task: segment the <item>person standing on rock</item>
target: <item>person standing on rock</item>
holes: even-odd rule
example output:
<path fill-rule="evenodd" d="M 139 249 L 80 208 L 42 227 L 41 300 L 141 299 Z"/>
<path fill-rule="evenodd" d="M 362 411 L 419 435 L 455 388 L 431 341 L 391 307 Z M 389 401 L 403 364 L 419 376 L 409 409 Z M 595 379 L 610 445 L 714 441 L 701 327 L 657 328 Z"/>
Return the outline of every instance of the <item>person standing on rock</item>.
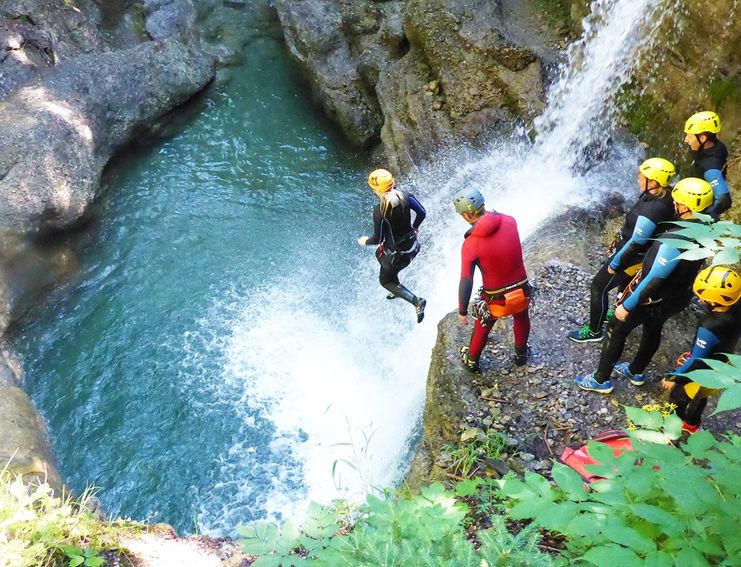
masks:
<path fill-rule="evenodd" d="M 676 405 L 676 413 L 683 421 L 683 429 L 689 433 L 695 433 L 699 428 L 708 397 L 713 391 L 702 387 L 685 376 L 678 376 L 699 369 L 707 369 L 707 365 L 702 359 L 726 360 L 722 353 L 734 353 L 741 334 L 741 277 L 732 269 L 721 266 L 712 266 L 701 271 L 695 280 L 693 287 L 695 295 L 710 308 L 710 312 L 699 323 L 689 356 L 682 364 L 662 381 L 662 387 L 669 392 L 671 402 Z"/>
<path fill-rule="evenodd" d="M 693 176 L 706 180 L 712 186 L 714 195 L 714 203 L 706 212 L 718 220 L 721 214 L 730 208 L 732 204 L 730 192 L 725 178 L 727 171 L 727 160 L 728 152 L 726 146 L 716 137 L 721 129 L 720 119 L 716 113 L 709 111 L 704 111 L 692 115 L 686 122 L 684 129 L 685 135 L 684 142 L 689 145 L 694 155 L 693 167 L 694 171 Z"/>
<path fill-rule="evenodd" d="M 399 282 L 398 275 L 400 271 L 407 267 L 421 249 L 417 238 L 418 230 L 427 215 L 424 207 L 413 195 L 395 189 L 395 180 L 391 173 L 384 169 L 376 169 L 369 175 L 368 183 L 380 200 L 373 210 L 374 232 L 372 236 L 362 236 L 357 239 L 360 246 L 377 245 L 376 257 L 380 265 L 379 282 L 389 292 L 387 299 L 401 298 L 415 306 L 418 324 L 423 321 L 426 299 L 417 296 Z M 415 213 L 414 222 L 411 221 L 411 210 Z"/>
<path fill-rule="evenodd" d="M 486 211 L 484 198 L 477 189 L 463 189 L 454 196 L 453 203 L 456 211 L 471 227 L 465 234 L 461 252 L 461 272 L 458 297 L 459 301 L 459 319 L 461 324 L 467 324 L 469 301 L 472 293 L 474 271 L 477 265 L 482 274 L 483 286 L 479 293 L 480 299 L 473 304 L 475 322 L 472 337 L 468 346 L 462 346 L 459 350 L 459 357 L 466 367 L 473 372 L 479 371 L 479 360 L 489 334 L 497 319 L 509 316 L 514 317 L 515 355 L 514 361 L 517 366 L 526 364 L 528 355 L 528 339 L 530 330 L 529 307 L 531 290 L 527 277 L 517 225 L 513 217 L 493 211 Z"/>
<path fill-rule="evenodd" d="M 627 215 L 615 243 L 611 246 L 612 254 L 603 264 L 591 283 L 590 311 L 589 322 L 580 329 L 567 334 L 568 339 L 575 342 L 586 342 L 601 341 L 603 337 L 603 325 L 608 316 L 608 296 L 612 289 L 624 287 L 636 274 L 651 243 L 650 239 L 655 237 L 666 229 L 665 221 L 673 220 L 675 214 L 671 192 L 670 182 L 675 173 L 675 166 L 665 158 L 653 157 L 643 162 L 639 167 L 637 182 L 640 192 L 639 199 Z"/>
<path fill-rule="evenodd" d="M 605 394 L 612 392 L 613 385 L 610 379 L 613 370 L 636 386 L 645 384 L 644 371 L 660 345 L 663 326 L 667 320 L 687 307 L 692 295 L 692 284 L 704 260 L 691 260 L 679 258 L 683 251 L 673 245 L 676 240 L 692 240 L 678 232 L 684 227 L 676 226 L 655 239 L 645 256 L 640 271 L 622 294 L 608 333 L 609 339 L 603 348 L 597 371 L 575 379 L 576 384 L 582 389 Z M 672 192 L 675 210 L 680 221 L 701 222 L 694 213 L 705 212 L 713 203 L 713 192 L 709 182 L 696 178 L 686 178 L 677 183 Z M 642 336 L 639 348 L 632 362 L 617 363 L 623 351 L 628 336 L 637 326 L 642 326 Z"/>

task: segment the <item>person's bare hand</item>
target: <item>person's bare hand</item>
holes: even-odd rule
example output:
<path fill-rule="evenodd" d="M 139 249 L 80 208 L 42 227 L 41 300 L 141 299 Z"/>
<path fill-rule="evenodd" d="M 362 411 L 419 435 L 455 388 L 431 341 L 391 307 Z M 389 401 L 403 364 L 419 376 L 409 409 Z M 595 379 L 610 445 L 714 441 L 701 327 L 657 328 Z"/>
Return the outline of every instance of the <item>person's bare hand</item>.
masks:
<path fill-rule="evenodd" d="M 357 241 L 360 246 L 366 246 L 369 238 L 368 236 L 362 236 L 358 238 Z"/>
<path fill-rule="evenodd" d="M 459 314 L 458 316 L 459 322 L 460 324 L 464 326 L 468 324 L 468 316 Z"/>
<path fill-rule="evenodd" d="M 627 319 L 629 312 L 624 308 L 622 304 L 615 309 L 615 317 L 620 321 L 624 321 Z"/>

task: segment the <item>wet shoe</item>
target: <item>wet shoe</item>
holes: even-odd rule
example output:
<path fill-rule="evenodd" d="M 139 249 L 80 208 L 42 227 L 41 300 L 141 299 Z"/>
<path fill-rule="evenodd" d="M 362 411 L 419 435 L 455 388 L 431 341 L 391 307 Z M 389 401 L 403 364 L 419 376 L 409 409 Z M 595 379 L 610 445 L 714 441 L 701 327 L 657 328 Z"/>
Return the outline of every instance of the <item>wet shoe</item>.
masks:
<path fill-rule="evenodd" d="M 603 337 L 603 334 L 601 330 L 596 332 L 592 331 L 588 325 L 584 325 L 582 328 L 576 331 L 569 332 L 567 336 L 569 340 L 580 343 L 583 342 L 592 342 L 601 341 Z"/>
<path fill-rule="evenodd" d="M 691 435 L 701 430 L 701 426 L 699 424 L 697 425 L 691 425 L 683 421 L 682 424 L 682 432 L 686 432 L 690 435 Z"/>
<path fill-rule="evenodd" d="M 426 300 L 420 297 L 415 305 L 417 317 L 417 323 L 421 323 L 424 318 L 424 312 L 426 304 Z"/>
<path fill-rule="evenodd" d="M 629 371 L 629 362 L 621 362 L 614 365 L 614 371 L 621 376 L 628 379 L 633 385 L 637 386 L 641 386 L 645 384 L 646 380 L 643 374 L 634 374 Z"/>
<path fill-rule="evenodd" d="M 608 394 L 613 391 L 613 386 L 610 380 L 608 380 L 603 383 L 597 382 L 594 378 L 594 373 L 593 373 L 575 378 L 575 382 L 579 388 L 584 390 L 598 392 L 596 393 Z"/>
<path fill-rule="evenodd" d="M 478 361 L 472 359 L 469 355 L 469 346 L 463 346 L 459 348 L 458 354 L 460 359 L 470 372 L 480 372 Z"/>
<path fill-rule="evenodd" d="M 611 320 L 615 318 L 615 309 L 612 308 L 608 309 L 608 310 L 604 319 L 604 323 L 606 324 L 610 322 Z"/>
<path fill-rule="evenodd" d="M 521 349 L 515 348 L 514 364 L 517 366 L 522 366 L 527 363 L 530 352 L 530 348 L 527 346 Z"/>
<path fill-rule="evenodd" d="M 392 293 L 388 293 L 386 297 L 387 300 L 392 300 L 398 298 L 396 297 L 399 297 Z"/>

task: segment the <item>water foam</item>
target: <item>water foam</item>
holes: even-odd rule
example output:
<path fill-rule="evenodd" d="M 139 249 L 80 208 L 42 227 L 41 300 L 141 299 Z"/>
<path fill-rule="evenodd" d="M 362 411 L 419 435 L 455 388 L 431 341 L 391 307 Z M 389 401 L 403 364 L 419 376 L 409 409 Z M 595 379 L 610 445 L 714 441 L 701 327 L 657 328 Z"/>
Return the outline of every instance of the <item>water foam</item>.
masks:
<path fill-rule="evenodd" d="M 400 278 L 413 290 L 428 298 L 427 321 L 417 326 L 412 308 L 400 300 L 386 302 L 382 288 L 376 286 L 377 266 L 370 253 L 357 267 L 340 266 L 328 279 L 340 282 L 338 303 L 336 290 L 321 290 L 326 274 L 312 273 L 312 257 L 298 246 L 295 257 L 306 273 L 290 279 L 280 277 L 246 293 L 234 293 L 229 302 L 216 304 L 214 317 L 224 319 L 227 336 L 220 354 L 223 362 L 218 389 L 244 392 L 230 402 L 236 418 L 243 420 L 246 438 L 256 412 L 272 425 L 269 462 L 256 463 L 255 449 L 238 440 L 221 462 L 222 491 L 204 503 L 199 521 L 206 532 L 230 531 L 244 516 L 241 502 L 249 501 L 260 510 L 256 515 L 299 517 L 309 500 L 328 501 L 338 497 L 357 499 L 371 486 L 390 486 L 404 473 L 411 438 L 422 409 L 429 354 L 436 338 L 436 322 L 455 308 L 461 237 L 468 226 L 450 210 L 450 197 L 463 186 L 478 186 L 487 197 L 487 205 L 517 217 L 522 238 L 535 231 L 540 223 L 559 210 L 597 197 L 601 188 L 622 185 L 634 175 L 637 154 L 629 148 L 612 154 L 607 160 L 588 170 L 573 171 L 587 148 L 604 141 L 610 99 L 629 75 L 634 55 L 650 35 L 649 22 L 659 25 L 653 15 L 659 0 L 596 0 L 584 25 L 584 38 L 570 49 L 558 82 L 549 90 L 549 106 L 535 124 L 540 133 L 533 145 L 514 139 L 495 145 L 483 158 L 456 151 L 405 179 L 405 186 L 421 198 L 430 214 L 421 231 L 422 252 Z M 270 467 L 271 489 L 255 501 L 255 488 L 240 476 L 240 470 L 254 466 Z"/>

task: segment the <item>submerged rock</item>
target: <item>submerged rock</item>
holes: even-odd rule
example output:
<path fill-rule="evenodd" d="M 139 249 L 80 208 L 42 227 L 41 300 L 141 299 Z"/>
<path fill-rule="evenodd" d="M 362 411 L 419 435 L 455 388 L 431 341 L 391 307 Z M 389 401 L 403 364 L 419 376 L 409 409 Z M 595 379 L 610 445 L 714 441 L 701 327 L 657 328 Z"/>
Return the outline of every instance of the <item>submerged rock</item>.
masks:
<path fill-rule="evenodd" d="M 48 71 L 39 83 L 20 89 L 0 104 L 0 231 L 15 233 L 33 233 L 69 227 L 81 217 L 97 194 L 102 169 L 116 150 L 128 143 L 155 121 L 202 89 L 215 76 L 212 59 L 198 50 L 173 40 L 162 42 L 149 42 L 124 51 L 82 57 Z"/>

